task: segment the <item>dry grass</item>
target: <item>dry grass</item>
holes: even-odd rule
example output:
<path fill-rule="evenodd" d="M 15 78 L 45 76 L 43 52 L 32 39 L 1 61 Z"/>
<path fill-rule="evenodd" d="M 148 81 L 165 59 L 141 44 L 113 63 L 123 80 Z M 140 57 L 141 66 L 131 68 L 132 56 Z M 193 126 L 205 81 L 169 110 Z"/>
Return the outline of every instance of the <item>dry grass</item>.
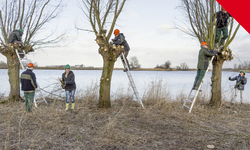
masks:
<path fill-rule="evenodd" d="M 199 96 L 199 100 L 196 104 L 192 114 L 188 114 L 186 110 L 181 108 L 184 96 L 181 92 L 175 99 L 171 98 L 169 93 L 160 82 L 153 82 L 144 95 L 144 99 L 145 109 L 142 109 L 140 105 L 136 102 L 131 100 L 131 95 L 127 96 L 127 93 L 120 92 L 113 96 L 112 108 L 108 109 L 100 109 L 96 108 L 98 90 L 94 87 L 89 87 L 87 91 L 78 92 L 75 110 L 65 112 L 65 101 L 53 99 L 48 100 L 48 106 L 40 102 L 38 107 L 33 109 L 33 113 L 25 113 L 25 107 L 23 102 L 17 102 L 13 104 L 0 104 L 0 149 L 80 149 L 149 149 L 206 149 L 207 145 L 214 145 L 216 149 L 249 149 L 250 145 L 250 111 L 249 104 L 229 106 L 224 103 L 220 109 L 213 109 L 204 104 L 204 95 Z"/>

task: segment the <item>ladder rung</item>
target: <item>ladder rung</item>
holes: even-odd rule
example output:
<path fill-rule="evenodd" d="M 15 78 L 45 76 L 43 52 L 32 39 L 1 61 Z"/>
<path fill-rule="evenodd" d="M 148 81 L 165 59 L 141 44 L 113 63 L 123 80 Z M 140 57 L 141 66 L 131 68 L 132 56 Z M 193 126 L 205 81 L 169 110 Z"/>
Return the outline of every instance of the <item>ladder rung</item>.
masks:
<path fill-rule="evenodd" d="M 192 102 L 190 103 L 194 102 L 188 99 L 186 99 L 186 102 Z"/>
<path fill-rule="evenodd" d="M 189 109 L 191 108 L 185 105 L 182 105 L 185 107 Z"/>
<path fill-rule="evenodd" d="M 45 101 L 46 100 L 42 100 L 40 101 L 36 101 L 37 103 Z"/>

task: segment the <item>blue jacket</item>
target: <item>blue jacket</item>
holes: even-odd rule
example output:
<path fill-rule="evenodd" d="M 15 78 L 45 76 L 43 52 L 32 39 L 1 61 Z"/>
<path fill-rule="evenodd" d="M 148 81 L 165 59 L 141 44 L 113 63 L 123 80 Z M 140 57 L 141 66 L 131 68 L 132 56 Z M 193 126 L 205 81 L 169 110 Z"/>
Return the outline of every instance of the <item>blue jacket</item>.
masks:
<path fill-rule="evenodd" d="M 33 91 L 37 88 L 36 77 L 34 73 L 32 72 L 33 71 L 28 69 L 21 74 L 21 79 L 20 77 L 21 81 L 21 87 L 22 91 Z"/>
<path fill-rule="evenodd" d="M 116 37 L 115 38 L 113 41 L 114 44 L 117 45 L 123 45 L 124 46 L 124 50 L 127 51 L 131 50 L 130 49 L 130 48 L 126 40 L 125 39 L 125 35 L 124 37 L 123 33 L 118 33 L 120 34 Z"/>
<path fill-rule="evenodd" d="M 237 89 L 238 88 L 240 90 L 244 90 L 244 86 L 247 82 L 247 77 L 244 81 L 242 80 L 246 77 L 244 75 L 243 77 L 239 75 L 240 76 L 234 76 L 236 77 L 229 79 L 232 81 L 236 80 L 236 86 L 238 83 Z M 238 84 L 239 82 L 241 84 Z"/>

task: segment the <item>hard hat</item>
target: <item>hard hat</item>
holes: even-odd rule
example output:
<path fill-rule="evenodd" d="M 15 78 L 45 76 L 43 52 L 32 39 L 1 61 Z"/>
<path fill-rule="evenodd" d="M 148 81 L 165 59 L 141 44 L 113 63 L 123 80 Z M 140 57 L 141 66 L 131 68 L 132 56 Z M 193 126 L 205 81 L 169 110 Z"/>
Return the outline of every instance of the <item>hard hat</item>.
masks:
<path fill-rule="evenodd" d="M 23 29 L 19 29 L 19 31 L 23 33 Z"/>
<path fill-rule="evenodd" d="M 65 64 L 65 69 L 70 69 L 70 65 L 68 63 L 66 66 Z"/>
<path fill-rule="evenodd" d="M 34 67 L 33 63 L 29 63 L 28 66 L 29 67 L 35 68 Z"/>
<path fill-rule="evenodd" d="M 114 35 L 119 34 L 121 32 L 117 29 L 114 30 Z"/>
<path fill-rule="evenodd" d="M 243 69 L 242 71 L 239 72 L 242 73 L 240 72 L 244 73 L 245 76 L 245 71 Z"/>
<path fill-rule="evenodd" d="M 209 45 L 205 42 L 203 42 L 202 41 L 201 46 L 206 45 L 208 46 Z"/>
<path fill-rule="evenodd" d="M 221 7 L 221 10 L 225 10 L 225 8 L 223 7 Z"/>

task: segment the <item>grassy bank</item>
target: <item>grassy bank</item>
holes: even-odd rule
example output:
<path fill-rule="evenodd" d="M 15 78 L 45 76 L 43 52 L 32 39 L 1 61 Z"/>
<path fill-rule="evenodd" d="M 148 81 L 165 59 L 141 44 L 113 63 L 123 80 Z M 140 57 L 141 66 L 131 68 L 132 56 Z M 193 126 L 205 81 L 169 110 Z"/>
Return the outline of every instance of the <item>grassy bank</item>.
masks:
<path fill-rule="evenodd" d="M 169 92 L 160 84 L 152 84 L 144 94 L 144 100 L 145 110 L 136 102 L 132 100 L 132 95 L 126 92 L 121 91 L 112 96 L 112 108 L 108 109 L 96 109 L 98 88 L 90 88 L 85 91 L 78 92 L 76 98 L 76 109 L 65 112 L 65 101 L 54 99 L 48 99 L 48 105 L 40 102 L 38 107 L 33 109 L 32 113 L 25 113 L 24 102 L 0 104 L 0 149 L 59 149 L 63 150 L 74 149 L 107 149 L 111 150 L 116 149 L 174 149 L 206 149 L 208 145 L 214 145 L 216 149 L 248 149 L 250 146 L 250 105 L 248 104 L 231 106 L 224 102 L 221 108 L 217 109 L 213 109 L 206 105 L 206 96 L 200 95 L 192 113 L 188 115 L 187 110 L 181 108 L 182 102 L 185 96 L 181 93 L 175 98 L 171 97 Z"/>

